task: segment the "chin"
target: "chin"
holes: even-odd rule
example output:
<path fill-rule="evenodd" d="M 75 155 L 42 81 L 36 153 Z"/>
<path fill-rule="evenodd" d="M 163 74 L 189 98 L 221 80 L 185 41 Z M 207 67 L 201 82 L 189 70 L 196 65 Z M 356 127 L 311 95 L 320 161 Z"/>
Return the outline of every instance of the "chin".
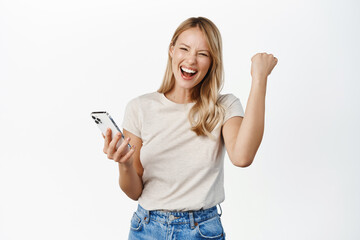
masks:
<path fill-rule="evenodd" d="M 194 80 L 190 80 L 190 81 L 182 79 L 181 77 L 175 77 L 175 84 L 179 87 L 186 89 L 190 89 L 189 90 L 193 88 L 201 82 L 200 80 L 199 83 L 196 79 Z"/>
<path fill-rule="evenodd" d="M 193 82 L 189 83 L 191 82 L 184 82 L 184 80 L 180 81 L 176 81 L 176 85 L 181 88 L 185 89 L 190 90 L 196 86 Z"/>

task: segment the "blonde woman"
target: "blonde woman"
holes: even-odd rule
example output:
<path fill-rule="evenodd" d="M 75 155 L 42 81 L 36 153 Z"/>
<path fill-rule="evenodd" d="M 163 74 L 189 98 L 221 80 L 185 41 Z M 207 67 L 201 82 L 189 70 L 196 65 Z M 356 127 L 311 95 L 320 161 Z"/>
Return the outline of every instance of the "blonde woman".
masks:
<path fill-rule="evenodd" d="M 123 131 L 126 141 L 116 149 L 116 144 L 122 135 L 118 135 L 112 140 L 109 129 L 105 137 L 104 150 L 108 158 L 118 162 L 120 174 L 119 186 L 131 199 L 138 200 L 138 207 L 131 220 L 129 239 L 225 239 L 225 234 L 217 208 L 224 200 L 224 155 L 226 150 L 232 163 L 238 167 L 248 167 L 252 162 L 263 137 L 267 77 L 277 63 L 277 59 L 271 54 L 259 53 L 253 56 L 251 69 L 252 86 L 245 114 L 239 99 L 232 94 L 219 94 L 223 84 L 222 46 L 219 29 L 208 19 L 200 17 L 186 19 L 176 30 L 170 43 L 167 67 L 161 87 L 158 91 L 142 95 L 131 100 L 126 108 L 123 124 Z M 126 153 L 127 143 L 133 147 Z"/>

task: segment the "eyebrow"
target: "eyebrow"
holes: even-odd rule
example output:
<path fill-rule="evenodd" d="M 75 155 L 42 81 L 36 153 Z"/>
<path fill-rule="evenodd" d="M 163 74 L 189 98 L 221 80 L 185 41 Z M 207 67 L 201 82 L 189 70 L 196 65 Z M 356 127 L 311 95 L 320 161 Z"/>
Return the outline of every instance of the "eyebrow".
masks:
<path fill-rule="evenodd" d="M 180 43 L 180 45 L 183 45 L 189 48 L 191 48 L 191 47 L 183 43 Z M 201 51 L 206 51 L 210 53 L 210 51 L 208 50 L 198 50 Z"/>

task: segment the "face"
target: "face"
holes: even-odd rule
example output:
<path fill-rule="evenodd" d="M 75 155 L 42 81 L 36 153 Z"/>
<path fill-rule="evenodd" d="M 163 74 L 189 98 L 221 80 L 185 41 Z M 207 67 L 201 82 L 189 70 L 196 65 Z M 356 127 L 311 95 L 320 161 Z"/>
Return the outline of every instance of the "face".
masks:
<path fill-rule="evenodd" d="M 175 78 L 175 88 L 179 88 L 190 89 L 194 87 L 201 82 L 207 73 L 211 64 L 211 58 L 209 48 L 206 39 L 204 35 L 199 28 L 190 28 L 179 35 L 175 45 L 170 47 L 170 55 L 172 59 L 172 68 Z"/>

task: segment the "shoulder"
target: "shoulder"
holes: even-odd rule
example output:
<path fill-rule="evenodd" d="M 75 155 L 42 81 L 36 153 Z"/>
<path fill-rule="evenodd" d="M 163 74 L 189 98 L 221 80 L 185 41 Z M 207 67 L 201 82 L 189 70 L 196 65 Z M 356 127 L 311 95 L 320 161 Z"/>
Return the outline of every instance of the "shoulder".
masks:
<path fill-rule="evenodd" d="M 231 94 L 224 94 L 219 96 L 218 100 L 220 105 L 224 108 L 225 112 L 224 122 L 225 122 L 229 119 L 235 116 L 239 116 L 243 117 L 245 115 L 243 107 L 241 101 L 240 103 L 240 99 L 233 94 L 229 93 Z"/>
<path fill-rule="evenodd" d="M 145 103 L 152 102 L 150 101 L 155 101 L 159 99 L 159 93 L 157 92 L 153 92 L 144 94 L 141 95 L 131 99 L 128 103 L 128 105 L 143 105 Z"/>
<path fill-rule="evenodd" d="M 221 104 L 225 107 L 227 108 L 227 107 L 231 106 L 234 102 L 239 101 L 239 97 L 238 99 L 234 94 L 230 93 L 226 94 L 219 94 L 218 101 Z"/>
<path fill-rule="evenodd" d="M 136 98 L 142 101 L 151 100 L 158 99 L 159 97 L 159 93 L 157 92 L 150 92 L 152 93 L 147 93 L 139 96 Z"/>

